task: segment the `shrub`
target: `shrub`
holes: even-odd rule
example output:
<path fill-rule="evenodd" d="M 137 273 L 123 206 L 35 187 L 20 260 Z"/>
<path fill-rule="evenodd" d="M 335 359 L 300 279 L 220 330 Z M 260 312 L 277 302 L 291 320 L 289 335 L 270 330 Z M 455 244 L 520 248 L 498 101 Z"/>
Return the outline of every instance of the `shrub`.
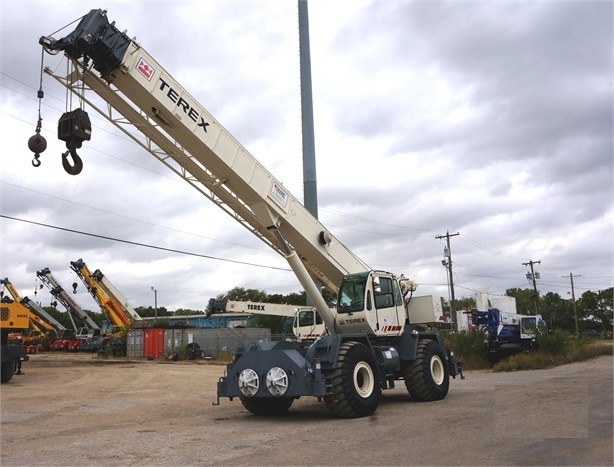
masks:
<path fill-rule="evenodd" d="M 460 362 L 464 370 L 479 369 L 489 367 L 484 343 L 485 337 L 484 333 L 480 331 L 462 331 L 460 332 L 443 336 L 445 347 L 454 350 L 455 359 Z"/>
<path fill-rule="evenodd" d="M 613 346 L 606 343 L 595 343 L 592 339 L 582 338 L 576 338 L 564 331 L 557 330 L 552 332 L 547 335 L 538 336 L 537 341 L 539 345 L 539 350 L 535 352 L 517 354 L 499 362 L 493 367 L 493 371 L 515 371 L 522 370 L 543 369 L 574 362 L 583 361 L 591 359 L 601 355 L 613 355 Z"/>

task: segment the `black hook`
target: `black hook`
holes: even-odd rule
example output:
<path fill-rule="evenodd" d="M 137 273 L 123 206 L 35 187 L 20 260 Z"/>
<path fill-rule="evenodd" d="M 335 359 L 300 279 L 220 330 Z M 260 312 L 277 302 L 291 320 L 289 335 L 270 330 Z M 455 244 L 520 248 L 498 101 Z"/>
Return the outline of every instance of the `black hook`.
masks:
<path fill-rule="evenodd" d="M 78 155 L 75 148 L 71 147 L 69 150 L 62 154 L 62 164 L 64 169 L 68 174 L 73 175 L 78 175 L 82 171 L 83 165 L 82 159 Z M 72 157 L 75 165 L 72 165 L 68 159 L 69 153 Z"/>
<path fill-rule="evenodd" d="M 44 137 L 40 134 L 41 122 L 40 118 L 34 135 L 28 139 L 28 146 L 30 150 L 34 153 L 34 158 L 32 161 L 32 165 L 35 167 L 39 167 L 41 164 L 40 157 L 42 152 L 44 152 L 47 146 L 47 143 Z"/>
<path fill-rule="evenodd" d="M 80 173 L 83 167 L 83 163 L 81 159 L 77 154 L 76 149 L 81 147 L 83 141 L 89 141 L 91 137 L 91 123 L 88 114 L 83 110 L 79 108 L 72 111 L 64 113 L 58 122 L 58 138 L 66 143 L 68 151 L 62 154 L 62 163 L 66 172 L 71 175 L 76 175 Z M 68 157 L 69 153 L 73 159 L 73 165 L 69 162 Z"/>

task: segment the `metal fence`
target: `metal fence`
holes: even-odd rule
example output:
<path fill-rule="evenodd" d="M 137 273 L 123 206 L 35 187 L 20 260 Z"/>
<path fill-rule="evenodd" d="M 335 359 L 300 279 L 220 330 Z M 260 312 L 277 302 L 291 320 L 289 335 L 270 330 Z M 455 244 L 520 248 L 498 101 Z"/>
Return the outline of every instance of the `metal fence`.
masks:
<path fill-rule="evenodd" d="M 137 329 L 128 331 L 126 348 L 128 357 L 163 358 L 175 354 L 181 357 L 188 356 L 188 346 L 197 345 L 204 353 L 205 357 L 216 358 L 227 355 L 234 355 L 238 347 L 253 342 L 273 340 L 270 329 L 260 328 L 224 328 L 206 329 L 196 328 L 174 329 L 152 329 Z"/>

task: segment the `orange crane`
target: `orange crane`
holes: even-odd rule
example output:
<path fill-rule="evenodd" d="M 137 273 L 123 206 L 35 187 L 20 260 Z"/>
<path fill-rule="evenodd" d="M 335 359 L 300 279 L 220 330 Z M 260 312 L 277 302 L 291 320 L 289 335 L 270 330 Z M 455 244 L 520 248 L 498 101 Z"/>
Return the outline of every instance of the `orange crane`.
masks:
<path fill-rule="evenodd" d="M 21 362 L 29 360 L 29 358 L 24 347 L 17 345 L 11 345 L 8 338 L 10 333 L 18 330 L 27 329 L 29 322 L 28 316 L 23 312 L 23 308 L 18 302 L 10 302 L 0 301 L 0 360 L 1 364 L 0 379 L 1 383 L 6 383 L 11 380 L 16 370 L 20 368 Z"/>
<path fill-rule="evenodd" d="M 26 296 L 22 298 L 8 278 L 3 278 L 0 282 L 12 297 L 14 301 L 19 303 L 26 308 L 31 324 L 42 332 L 47 334 L 52 333 L 57 337 L 64 335 L 68 330 L 58 321 L 54 318 L 38 304 Z M 4 293 L 0 292 L 1 297 Z"/>
<path fill-rule="evenodd" d="M 104 311 L 111 324 L 114 328 L 121 328 L 130 327 L 131 323 L 131 318 L 123 310 L 120 304 L 113 298 L 107 295 L 94 279 L 87 265 L 81 258 L 76 261 L 70 262 L 71 268 L 79 277 L 85 285 L 90 293 L 103 311 Z"/>

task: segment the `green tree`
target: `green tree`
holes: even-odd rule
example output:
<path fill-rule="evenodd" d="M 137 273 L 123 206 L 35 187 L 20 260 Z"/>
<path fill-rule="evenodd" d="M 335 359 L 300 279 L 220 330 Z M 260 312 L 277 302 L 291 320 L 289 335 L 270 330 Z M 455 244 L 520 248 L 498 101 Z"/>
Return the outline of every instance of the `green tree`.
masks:
<path fill-rule="evenodd" d="M 575 323 L 572 306 L 569 300 L 564 299 L 557 293 L 548 292 L 544 296 L 540 297 L 540 313 L 547 324 L 550 330 L 559 329 L 563 329 L 571 333 L 575 333 Z"/>
<path fill-rule="evenodd" d="M 71 320 L 69 315 L 67 311 L 61 311 L 55 308 L 55 306 L 48 306 L 43 308 L 46 312 L 63 326 L 70 332 L 74 332 L 74 328 Z"/>
<path fill-rule="evenodd" d="M 280 316 L 260 315 L 252 315 L 247 322 L 248 327 L 261 328 L 266 328 L 270 329 L 272 334 L 282 334 L 286 332 L 286 322 L 289 317 Z"/>
<path fill-rule="evenodd" d="M 476 308 L 476 302 L 475 297 L 462 297 L 462 298 L 454 300 L 454 310 L 470 310 Z M 444 300 L 444 303 L 447 307 L 448 302 Z"/>
<path fill-rule="evenodd" d="M 177 316 L 196 315 L 200 315 L 204 314 L 204 312 L 199 310 L 195 310 L 189 309 L 180 308 L 176 310 L 175 309 L 174 315 Z"/>
<path fill-rule="evenodd" d="M 579 317 L 590 326 L 591 322 L 595 324 L 600 328 L 602 332 L 611 332 L 613 322 L 613 292 L 614 288 L 611 288 L 598 292 L 588 291 L 584 292 L 577 302 L 577 308 Z"/>
<path fill-rule="evenodd" d="M 135 310 L 141 318 L 156 317 L 156 312 L 155 308 L 151 306 L 145 307 L 140 306 L 135 308 Z M 157 316 L 160 317 L 167 316 L 171 316 L 174 314 L 165 307 L 160 307 L 160 305 L 157 309 Z"/>
<path fill-rule="evenodd" d="M 219 295 L 215 298 L 218 300 L 244 301 L 263 302 L 267 302 L 267 294 L 264 290 L 251 289 L 247 289 L 240 287 L 236 287 L 224 294 Z"/>

